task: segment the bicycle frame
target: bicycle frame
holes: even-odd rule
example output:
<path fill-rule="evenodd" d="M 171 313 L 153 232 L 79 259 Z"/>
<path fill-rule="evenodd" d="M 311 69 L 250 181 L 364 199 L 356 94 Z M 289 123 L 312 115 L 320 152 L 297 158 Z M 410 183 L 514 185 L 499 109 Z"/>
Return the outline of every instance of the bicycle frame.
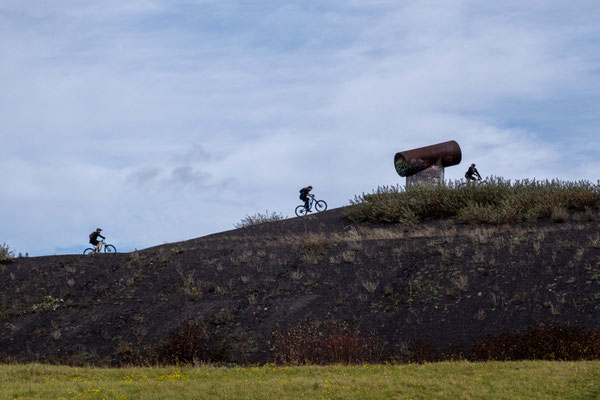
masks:
<path fill-rule="evenodd" d="M 105 241 L 104 239 L 99 241 L 99 246 L 95 247 L 94 253 L 95 252 L 102 252 L 106 245 Z"/>
<path fill-rule="evenodd" d="M 314 196 L 309 196 L 308 206 L 308 210 L 312 210 L 313 208 L 313 206 L 316 202 L 317 201 Z"/>

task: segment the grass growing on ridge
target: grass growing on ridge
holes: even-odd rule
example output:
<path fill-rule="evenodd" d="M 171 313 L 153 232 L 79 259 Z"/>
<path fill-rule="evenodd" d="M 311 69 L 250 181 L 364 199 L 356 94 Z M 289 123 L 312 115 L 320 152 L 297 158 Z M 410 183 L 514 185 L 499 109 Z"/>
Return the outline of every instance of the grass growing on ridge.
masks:
<path fill-rule="evenodd" d="M 121 369 L 75 368 L 34 364 L 0 366 L 0 398 L 5 399 L 185 399 L 381 399 L 455 399 L 459 398 L 528 399 L 593 399 L 600 395 L 600 362 L 527 362 L 487 363 L 445 362 L 434 364 L 341 366 L 319 367 L 284 367 L 269 365 L 261 367 L 237 368 L 214 367 L 128 368 Z"/>
<path fill-rule="evenodd" d="M 500 178 L 492 178 L 488 181 L 476 184 L 467 184 L 459 182 L 451 182 L 440 185 L 412 185 L 404 190 L 397 186 L 386 186 L 380 187 L 372 193 L 356 196 L 347 212 L 347 217 L 351 220 L 357 222 L 390 223 L 414 223 L 426 219 L 455 217 L 462 222 L 473 223 L 487 223 L 496 224 L 536 220 L 552 216 L 559 210 L 565 210 L 560 218 L 567 218 L 564 212 L 577 211 L 587 211 L 592 215 L 600 206 L 600 182 L 594 185 L 587 181 L 569 182 L 555 180 L 551 181 L 526 180 L 513 182 Z"/>

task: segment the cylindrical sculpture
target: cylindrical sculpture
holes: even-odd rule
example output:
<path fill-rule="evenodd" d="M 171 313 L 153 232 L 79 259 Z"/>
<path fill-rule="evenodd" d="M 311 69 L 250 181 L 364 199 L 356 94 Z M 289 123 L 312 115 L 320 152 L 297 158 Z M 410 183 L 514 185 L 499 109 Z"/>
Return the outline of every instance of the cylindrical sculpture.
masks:
<path fill-rule="evenodd" d="M 409 177 L 427 169 L 432 167 L 443 168 L 460 164 L 462 157 L 462 153 L 460 147 L 455 140 L 415 149 L 402 152 L 396 153 L 394 159 L 395 168 L 398 174 L 403 177 Z"/>

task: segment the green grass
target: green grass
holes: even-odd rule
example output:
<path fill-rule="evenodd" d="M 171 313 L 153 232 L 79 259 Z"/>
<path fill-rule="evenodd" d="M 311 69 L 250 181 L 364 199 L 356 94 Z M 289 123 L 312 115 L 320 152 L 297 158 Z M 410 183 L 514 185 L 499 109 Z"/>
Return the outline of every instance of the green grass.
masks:
<path fill-rule="evenodd" d="M 408 186 L 405 190 L 399 187 L 389 186 L 380 187 L 372 193 L 355 197 L 347 211 L 347 217 L 355 222 L 394 223 L 416 223 L 424 219 L 455 218 L 462 222 L 499 224 L 528 221 L 532 222 L 538 219 L 557 216 L 563 222 L 571 211 L 586 212 L 593 218 L 600 207 L 600 183 L 594 185 L 586 181 L 575 182 L 526 180 L 513 182 L 499 178 L 492 178 L 488 181 L 476 184 L 467 184 L 459 182 L 449 182 L 442 185 L 418 185 Z"/>
<path fill-rule="evenodd" d="M 209 367 L 169 367 L 112 369 L 92 368 L 76 368 L 35 364 L 0 366 L 0 399 L 269 399 L 459 399 L 600 399 L 600 362 L 491 362 L 485 363 L 446 362 L 430 364 L 305 367 L 269 366 L 242 368 Z"/>

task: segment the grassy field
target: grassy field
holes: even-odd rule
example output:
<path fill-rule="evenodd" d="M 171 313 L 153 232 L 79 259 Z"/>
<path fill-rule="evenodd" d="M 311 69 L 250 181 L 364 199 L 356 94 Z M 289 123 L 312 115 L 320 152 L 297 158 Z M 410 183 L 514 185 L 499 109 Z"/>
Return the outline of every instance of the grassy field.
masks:
<path fill-rule="evenodd" d="M 270 399 L 489 399 L 600 399 L 600 362 L 491 362 L 487 363 L 445 362 L 432 364 L 392 365 L 283 367 L 275 366 L 225 368 L 221 367 L 168 367 L 111 369 L 91 368 L 75 368 L 35 364 L 0 366 L 0 399 Z"/>

